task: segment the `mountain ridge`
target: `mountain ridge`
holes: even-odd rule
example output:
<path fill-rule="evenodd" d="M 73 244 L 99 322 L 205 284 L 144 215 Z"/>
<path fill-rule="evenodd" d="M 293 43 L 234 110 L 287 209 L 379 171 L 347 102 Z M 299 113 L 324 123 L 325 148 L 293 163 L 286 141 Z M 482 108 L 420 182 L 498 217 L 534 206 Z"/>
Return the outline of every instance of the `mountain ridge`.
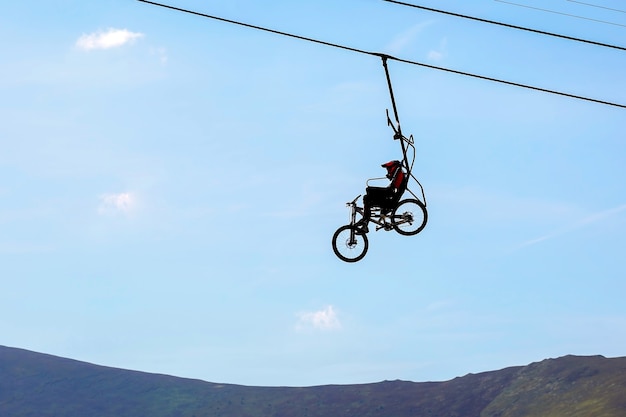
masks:
<path fill-rule="evenodd" d="M 77 417 L 87 415 L 95 417 L 125 416 L 178 417 L 296 417 L 348 416 L 405 417 L 439 416 L 456 417 L 524 417 L 528 416 L 621 417 L 626 416 L 626 357 L 608 358 L 601 356 L 567 356 L 499 370 L 471 374 L 441 382 L 386 381 L 351 385 L 324 385 L 308 387 L 259 387 L 215 383 L 192 379 L 113 368 L 25 350 L 0 346 L 0 415 L 15 417 Z"/>

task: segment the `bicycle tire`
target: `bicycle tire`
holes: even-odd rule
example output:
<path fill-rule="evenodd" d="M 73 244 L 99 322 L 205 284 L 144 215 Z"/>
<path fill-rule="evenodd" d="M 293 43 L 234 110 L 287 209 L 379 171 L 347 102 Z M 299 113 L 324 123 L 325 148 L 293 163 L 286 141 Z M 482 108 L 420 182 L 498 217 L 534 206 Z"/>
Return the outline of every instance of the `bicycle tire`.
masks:
<path fill-rule="evenodd" d="M 399 202 L 395 209 L 392 212 L 391 219 L 394 230 L 400 234 L 407 236 L 414 235 L 422 231 L 426 225 L 428 218 L 428 214 L 425 205 L 420 201 L 416 199 L 406 199 Z"/>
<path fill-rule="evenodd" d="M 344 225 L 335 232 L 332 239 L 332 244 L 333 250 L 336 256 L 343 261 L 351 263 L 359 261 L 366 255 L 369 245 L 367 235 L 363 233 L 356 232 L 355 227 L 350 225 Z"/>

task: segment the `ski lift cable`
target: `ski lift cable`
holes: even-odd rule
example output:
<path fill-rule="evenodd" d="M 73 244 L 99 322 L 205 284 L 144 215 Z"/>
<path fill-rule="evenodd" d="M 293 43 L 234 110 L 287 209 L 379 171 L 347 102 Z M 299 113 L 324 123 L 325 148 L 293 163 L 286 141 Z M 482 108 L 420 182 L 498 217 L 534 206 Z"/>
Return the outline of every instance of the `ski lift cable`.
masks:
<path fill-rule="evenodd" d="M 502 26 L 509 28 L 531 32 L 543 35 L 551 36 L 583 43 L 626 51 L 626 47 L 598 42 L 569 36 L 515 25 L 461 14 L 442 10 L 396 0 L 382 0 L 384 1 L 396 4 L 438 13 L 471 20 L 479 21 L 479 22 Z M 512 3 L 504 2 L 508 4 L 514 4 Z"/>
<path fill-rule="evenodd" d="M 596 4 L 589 3 L 575 0 L 567 0 L 567 1 L 580 4 L 583 5 L 608 10 L 622 13 L 626 13 L 626 10 L 612 8 Z"/>
<path fill-rule="evenodd" d="M 216 16 L 190 10 L 147 0 L 138 0 L 138 1 L 149 4 L 198 16 L 211 19 L 233 24 L 267 32 L 280 35 L 316 43 L 337 48 L 348 50 L 354 52 L 365 54 L 371 54 L 370 52 L 350 47 L 332 43 L 289 33 L 237 21 Z"/>
<path fill-rule="evenodd" d="M 591 21 L 604 24 L 617 26 L 626 27 L 626 25 L 618 23 L 601 20 L 589 18 L 587 17 L 570 14 L 552 10 L 535 7 L 503 0 L 494 0 L 498 2 L 515 6 L 522 7 L 539 11 L 549 13 L 561 15 L 569 17 Z"/>
<path fill-rule="evenodd" d="M 319 40 L 250 24 L 224 18 L 177 7 L 148 0 L 138 0 L 138 1 L 160 7 L 215 20 L 263 31 L 284 36 L 346 50 L 353 52 L 374 56 L 408 64 L 474 78 L 537 91 L 600 104 L 622 108 L 626 109 L 626 105 L 592 98 L 534 86 L 471 73 L 410 60 L 399 58 L 381 53 L 368 51 L 338 44 Z"/>

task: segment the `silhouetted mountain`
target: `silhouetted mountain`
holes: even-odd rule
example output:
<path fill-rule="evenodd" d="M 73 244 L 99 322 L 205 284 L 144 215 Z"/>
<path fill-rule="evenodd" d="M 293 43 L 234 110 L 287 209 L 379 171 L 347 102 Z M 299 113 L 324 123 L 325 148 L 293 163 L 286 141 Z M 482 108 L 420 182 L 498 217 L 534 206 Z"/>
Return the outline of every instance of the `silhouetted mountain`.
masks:
<path fill-rule="evenodd" d="M 356 385 L 334 385 L 298 388 L 280 387 L 253 387 L 216 383 L 110 368 L 28 351 L 0 346 L 0 416 L 5 417 L 203 417 L 349 417 L 539 417 L 543 416 L 592 417 L 626 417 L 626 358 L 607 359 L 601 356 L 585 357 L 570 356 L 547 360 L 522 367 L 514 367 L 456 378 L 450 381 L 421 383 L 394 381 Z"/>

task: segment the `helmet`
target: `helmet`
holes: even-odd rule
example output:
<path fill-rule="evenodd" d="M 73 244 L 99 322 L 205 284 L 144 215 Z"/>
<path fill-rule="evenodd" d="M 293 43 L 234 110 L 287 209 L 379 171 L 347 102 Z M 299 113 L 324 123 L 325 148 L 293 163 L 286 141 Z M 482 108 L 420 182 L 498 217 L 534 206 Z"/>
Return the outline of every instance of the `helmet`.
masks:
<path fill-rule="evenodd" d="M 388 162 L 381 165 L 381 167 L 388 169 L 387 170 L 387 178 L 391 179 L 393 176 L 395 172 L 401 165 L 400 161 L 397 160 L 393 160 Z"/>

